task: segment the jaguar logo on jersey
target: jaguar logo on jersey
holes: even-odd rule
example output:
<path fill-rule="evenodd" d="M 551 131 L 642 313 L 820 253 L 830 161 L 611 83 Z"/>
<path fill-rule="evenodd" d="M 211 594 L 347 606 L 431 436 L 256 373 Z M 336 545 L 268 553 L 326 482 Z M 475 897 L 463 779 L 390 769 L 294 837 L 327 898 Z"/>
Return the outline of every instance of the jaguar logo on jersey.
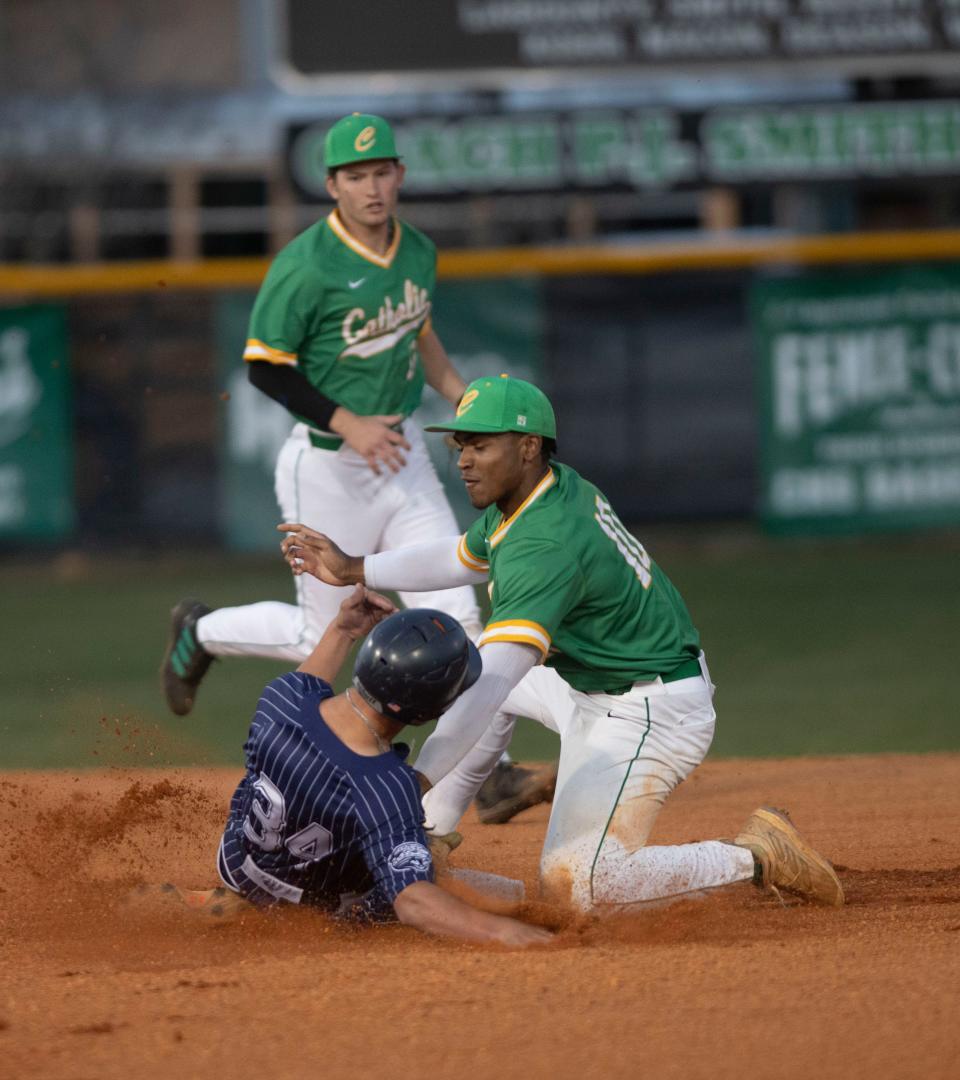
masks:
<path fill-rule="evenodd" d="M 411 870 L 422 872 L 428 870 L 431 864 L 431 856 L 429 850 L 423 845 L 417 842 L 404 842 L 395 847 L 388 858 L 389 867 L 396 872 Z"/>
<path fill-rule="evenodd" d="M 429 314 L 430 308 L 429 293 L 407 278 L 404 283 L 403 300 L 395 306 L 390 297 L 385 298 L 375 317 L 368 319 L 364 308 L 356 307 L 349 311 L 342 323 L 342 335 L 347 347 L 340 356 L 352 356 L 369 357 L 392 348 L 408 333 L 421 327 Z"/>

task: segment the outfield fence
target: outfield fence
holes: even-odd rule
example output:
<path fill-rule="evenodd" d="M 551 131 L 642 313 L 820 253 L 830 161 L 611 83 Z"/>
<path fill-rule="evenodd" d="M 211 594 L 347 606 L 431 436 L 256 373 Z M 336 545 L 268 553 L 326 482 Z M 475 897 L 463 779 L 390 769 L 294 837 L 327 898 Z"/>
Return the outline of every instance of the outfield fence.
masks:
<path fill-rule="evenodd" d="M 868 405 L 914 409 L 898 433 L 926 440 L 940 472 L 905 491 L 905 505 L 921 500 L 926 483 L 939 510 L 930 523 L 960 518 L 960 493 L 952 479 L 960 454 L 948 438 L 954 412 L 960 428 L 960 352 L 950 335 L 960 324 L 953 263 L 960 263 L 960 230 L 822 236 L 720 234 L 696 241 L 578 247 L 448 251 L 440 255 L 435 323 L 452 356 L 468 377 L 502 369 L 539 380 L 552 396 L 558 412 L 561 457 L 594 478 L 630 521 L 777 514 L 765 452 L 775 428 L 763 421 L 779 391 L 767 377 L 783 335 L 805 342 L 797 390 L 829 413 L 816 379 L 834 388 L 856 382 L 844 416 L 847 443 L 832 452 L 849 457 L 863 432 L 849 424 Z M 245 384 L 240 354 L 249 305 L 268 264 L 263 258 L 186 262 L 0 267 L 0 533 L 11 545 L 40 538 L 92 546 L 206 543 L 255 548 L 266 542 L 261 519 L 273 516 L 270 469 L 287 417 Z M 766 334 L 755 302 L 758 288 L 773 282 L 796 284 L 815 320 L 824 296 L 925 294 L 930 311 L 912 315 L 921 344 L 930 339 L 930 378 L 911 388 L 888 381 L 888 398 L 866 401 L 869 388 L 892 364 L 877 333 L 907 318 L 891 308 L 875 317 L 849 312 L 829 325 L 785 324 Z M 783 506 L 800 520 L 845 518 L 837 463 L 789 459 Z M 64 335 L 25 357 L 34 368 L 33 382 L 17 382 L 23 320 L 40 309 L 63 321 Z M 71 509 L 55 522 L 23 508 L 55 497 Z M 816 332 L 836 338 L 822 363 L 809 351 Z M 61 392 L 62 410 L 28 416 L 37 401 Z M 437 463 L 453 488 L 457 481 L 449 453 L 437 445 Z M 50 446 L 57 441 L 64 449 L 59 488 L 50 466 Z M 58 392 L 46 376 L 65 369 L 69 374 Z M 889 520 L 894 525 L 900 508 L 894 498 Z"/>

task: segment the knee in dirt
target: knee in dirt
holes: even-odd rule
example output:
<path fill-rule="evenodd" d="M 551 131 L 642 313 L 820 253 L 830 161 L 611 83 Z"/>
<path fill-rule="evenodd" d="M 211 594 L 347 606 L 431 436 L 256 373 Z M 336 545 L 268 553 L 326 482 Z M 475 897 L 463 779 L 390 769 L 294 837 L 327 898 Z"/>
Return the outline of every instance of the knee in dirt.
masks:
<path fill-rule="evenodd" d="M 541 863 L 540 878 L 540 889 L 541 897 L 545 902 L 570 911 L 585 912 L 591 908 L 589 880 L 589 866 L 580 866 L 576 859 L 550 859 Z"/>

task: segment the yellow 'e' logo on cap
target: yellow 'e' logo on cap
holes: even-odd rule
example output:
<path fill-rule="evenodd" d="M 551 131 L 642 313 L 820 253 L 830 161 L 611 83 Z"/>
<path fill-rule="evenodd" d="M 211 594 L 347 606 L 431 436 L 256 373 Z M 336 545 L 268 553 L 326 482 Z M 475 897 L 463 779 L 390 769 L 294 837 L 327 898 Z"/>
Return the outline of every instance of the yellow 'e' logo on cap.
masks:
<path fill-rule="evenodd" d="M 479 390 L 473 389 L 465 393 L 456 411 L 456 418 L 460 417 L 469 410 L 475 400 L 479 395 Z"/>
<path fill-rule="evenodd" d="M 376 133 L 376 129 L 372 126 L 367 126 L 358 134 L 354 142 L 354 148 L 357 152 L 364 153 L 371 149 L 375 143 Z"/>

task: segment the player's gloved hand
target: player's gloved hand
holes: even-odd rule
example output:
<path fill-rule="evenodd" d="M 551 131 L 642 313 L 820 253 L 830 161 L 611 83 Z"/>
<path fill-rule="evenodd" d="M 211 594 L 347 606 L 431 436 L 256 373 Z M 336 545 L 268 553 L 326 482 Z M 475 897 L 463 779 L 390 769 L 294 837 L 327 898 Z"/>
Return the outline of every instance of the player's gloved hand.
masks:
<path fill-rule="evenodd" d="M 376 592 L 366 589 L 364 585 L 357 584 L 353 593 L 342 601 L 336 623 L 337 628 L 353 641 L 357 640 L 366 636 L 379 621 L 396 612 L 397 608 L 389 599 Z"/>
<path fill-rule="evenodd" d="M 341 436 L 350 448 L 362 456 L 375 474 L 381 475 L 381 465 L 385 465 L 391 472 L 396 473 L 407 463 L 402 451 L 410 449 L 410 445 L 401 432 L 393 429 L 404 419 L 403 414 L 360 416 L 341 406 L 334 413 L 330 421 L 330 429 Z"/>
<path fill-rule="evenodd" d="M 306 571 L 329 585 L 342 586 L 364 583 L 363 556 L 348 556 L 329 538 L 300 523 L 281 523 L 277 529 L 288 534 L 282 542 L 281 550 L 294 575 L 299 576 Z"/>

